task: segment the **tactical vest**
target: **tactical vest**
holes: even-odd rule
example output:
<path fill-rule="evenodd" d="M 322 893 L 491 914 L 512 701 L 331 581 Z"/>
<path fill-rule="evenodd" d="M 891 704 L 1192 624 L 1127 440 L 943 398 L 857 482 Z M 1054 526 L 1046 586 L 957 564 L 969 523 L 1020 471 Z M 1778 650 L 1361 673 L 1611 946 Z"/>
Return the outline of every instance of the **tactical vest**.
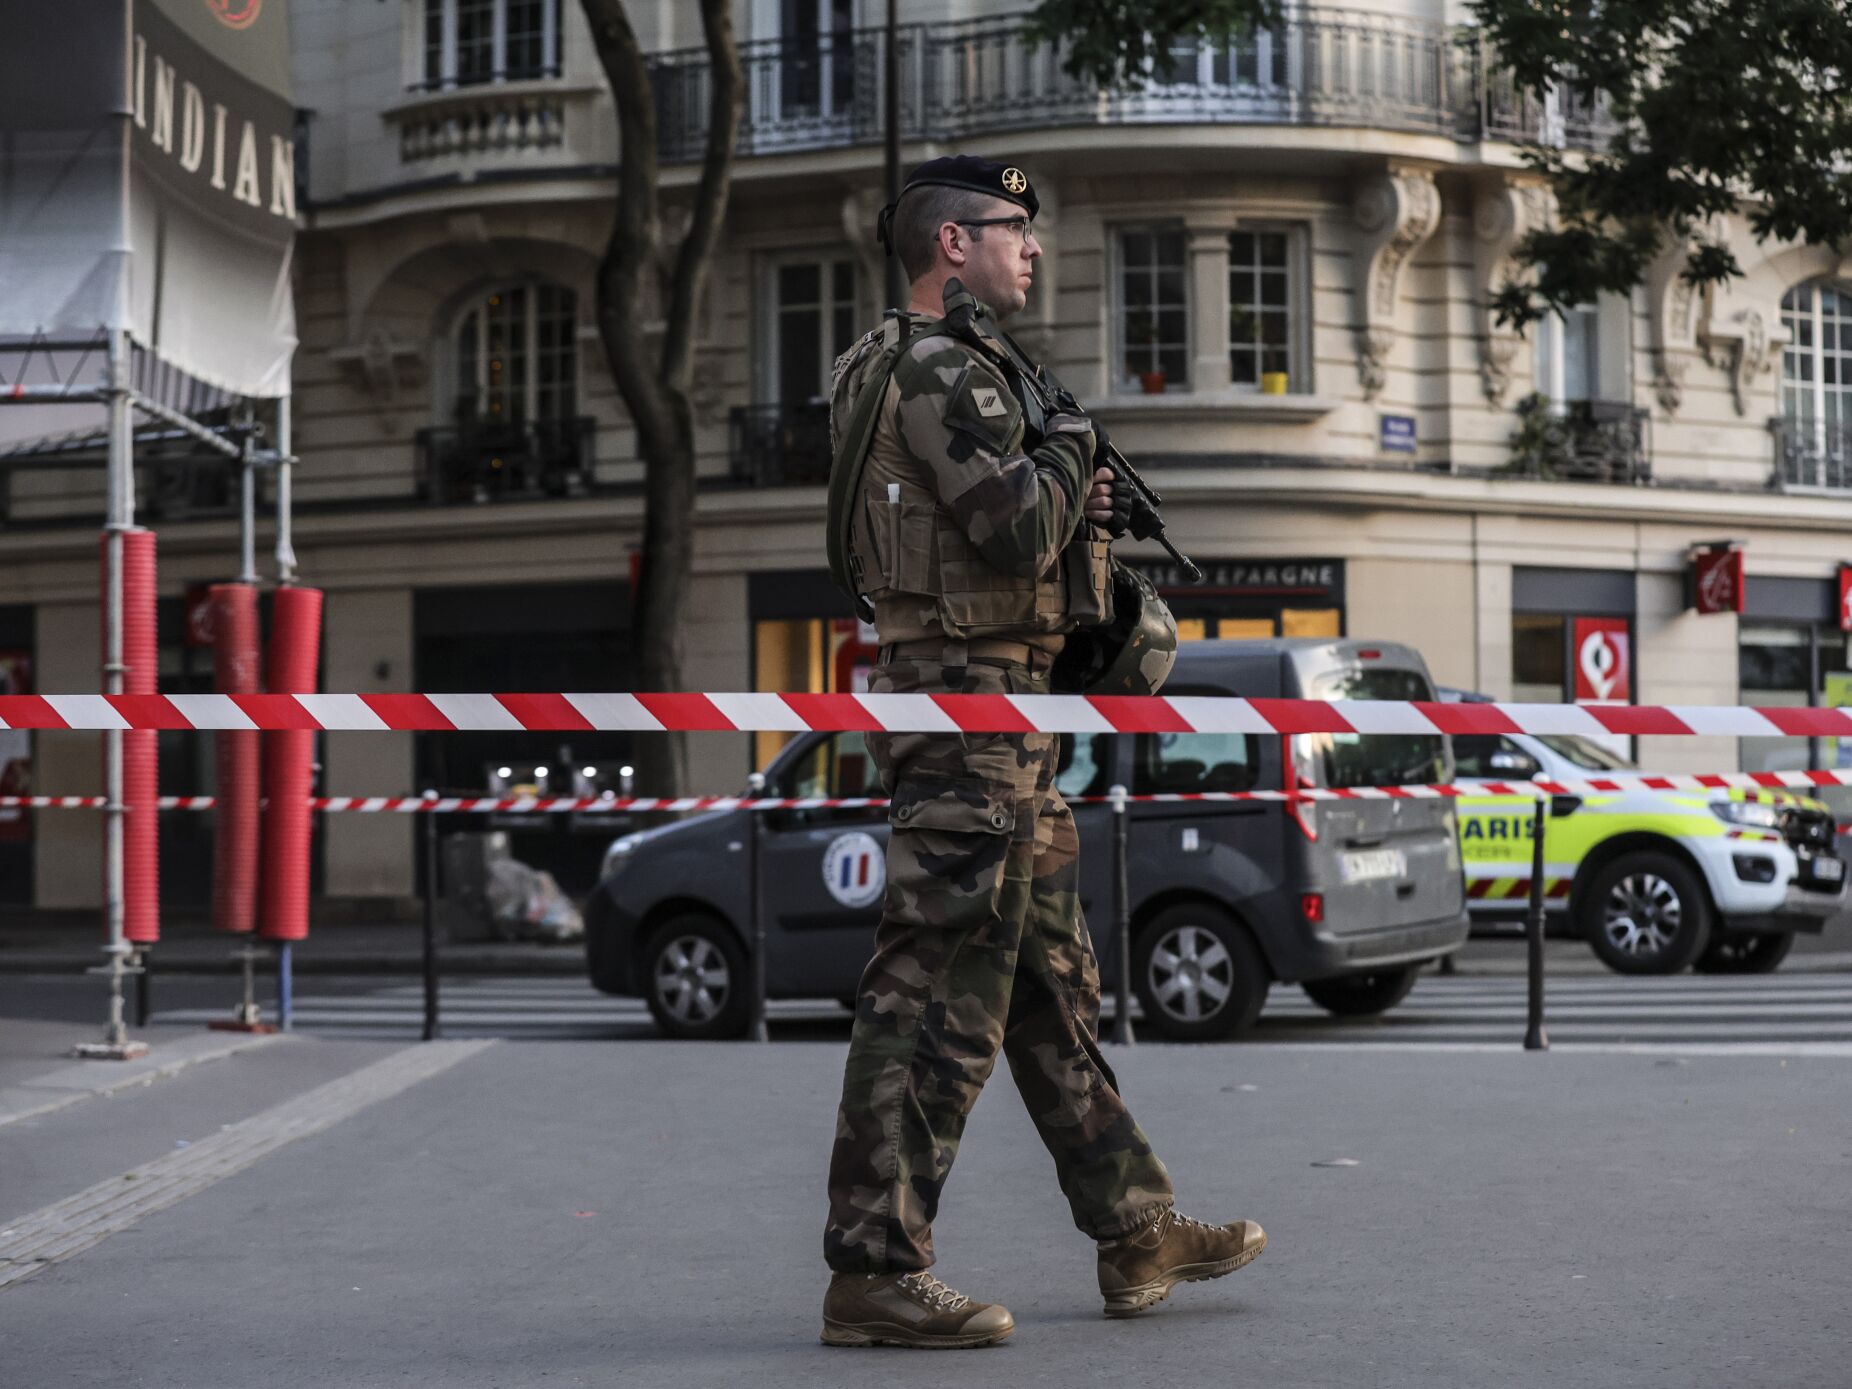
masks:
<path fill-rule="evenodd" d="M 1083 520 L 1051 569 L 1038 577 L 1006 574 L 986 560 L 945 506 L 899 438 L 894 414 L 900 388 L 894 369 L 909 348 L 944 331 L 941 321 L 913 315 L 866 336 L 838 361 L 832 393 L 833 461 L 828 524 L 832 573 L 885 643 L 936 637 L 1050 638 L 1111 618 L 1109 536 Z M 1040 434 L 1041 413 L 1018 393 L 1021 416 L 999 452 L 1021 452 L 1027 437 Z M 1054 650 L 1061 643 L 1046 639 L 1035 643 Z"/>

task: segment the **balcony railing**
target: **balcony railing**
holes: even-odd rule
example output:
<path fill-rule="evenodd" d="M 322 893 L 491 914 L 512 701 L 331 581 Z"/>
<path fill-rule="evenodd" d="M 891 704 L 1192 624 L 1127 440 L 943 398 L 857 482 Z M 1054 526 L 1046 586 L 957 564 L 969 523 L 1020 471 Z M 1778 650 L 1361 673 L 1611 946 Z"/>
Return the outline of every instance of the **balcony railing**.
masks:
<path fill-rule="evenodd" d="M 420 97 L 386 114 L 399 128 L 401 161 L 411 163 L 447 156 L 537 152 L 563 144 L 568 92 L 551 83 L 466 86 Z"/>
<path fill-rule="evenodd" d="M 1518 93 L 1509 79 L 1489 65 L 1477 31 L 1335 8 L 1294 11 L 1280 26 L 1226 46 L 1188 45 L 1175 49 L 1140 93 L 1109 92 L 1063 71 L 1061 48 L 1027 41 L 1019 17 L 900 28 L 897 32 L 901 125 L 907 139 L 949 140 L 980 132 L 1059 127 L 1183 123 L 1356 126 L 1443 135 L 1462 140 L 1491 139 L 1586 144 L 1604 129 L 1596 111 L 1566 98 L 1542 103 Z M 885 31 L 872 29 L 741 45 L 748 95 L 737 148 L 742 155 L 761 155 L 875 143 L 883 137 Z M 660 53 L 651 60 L 662 157 L 671 162 L 700 158 L 707 122 L 708 64 L 704 49 Z"/>
<path fill-rule="evenodd" d="M 1627 402 L 1570 401 L 1562 414 L 1548 413 L 1541 405 L 1520 408 L 1522 424 L 1511 463 L 1499 471 L 1505 475 L 1560 480 L 1642 485 L 1652 482 L 1649 433 L 1650 413 Z"/>
<path fill-rule="evenodd" d="M 419 495 L 435 505 L 473 504 L 522 498 L 587 496 L 594 487 L 594 421 L 590 416 L 555 420 L 516 422 L 477 422 L 461 426 L 420 430 L 415 437 L 420 463 Z"/>
<path fill-rule="evenodd" d="M 828 406 L 820 403 L 791 406 L 765 404 L 732 408 L 729 418 L 729 455 L 731 480 L 745 486 L 820 485 L 828 483 L 831 460 Z"/>
<path fill-rule="evenodd" d="M 1844 491 L 1852 490 L 1852 425 L 1821 423 L 1777 417 L 1768 422 L 1774 441 L 1776 485 L 1787 489 Z"/>

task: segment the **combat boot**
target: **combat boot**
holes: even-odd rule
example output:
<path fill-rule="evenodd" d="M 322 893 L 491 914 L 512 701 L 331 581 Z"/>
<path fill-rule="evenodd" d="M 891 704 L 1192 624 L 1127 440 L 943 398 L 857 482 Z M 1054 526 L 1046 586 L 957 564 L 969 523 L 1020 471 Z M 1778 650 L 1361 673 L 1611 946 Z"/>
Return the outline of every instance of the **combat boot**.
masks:
<path fill-rule="evenodd" d="M 1267 1238 L 1259 1224 L 1244 1219 L 1221 1226 L 1204 1224 L 1167 1208 L 1157 1219 L 1131 1235 L 1098 1244 L 1098 1275 L 1107 1317 L 1130 1317 L 1159 1303 L 1179 1282 L 1208 1280 L 1228 1274 L 1253 1261 L 1266 1248 Z"/>
<path fill-rule="evenodd" d="M 849 1273 L 834 1273 L 825 1295 L 822 1340 L 827 1345 L 846 1347 L 881 1345 L 933 1349 L 974 1348 L 996 1344 L 1011 1335 L 1016 1327 L 1010 1312 L 1002 1306 L 975 1302 L 924 1271 L 868 1275 Z"/>

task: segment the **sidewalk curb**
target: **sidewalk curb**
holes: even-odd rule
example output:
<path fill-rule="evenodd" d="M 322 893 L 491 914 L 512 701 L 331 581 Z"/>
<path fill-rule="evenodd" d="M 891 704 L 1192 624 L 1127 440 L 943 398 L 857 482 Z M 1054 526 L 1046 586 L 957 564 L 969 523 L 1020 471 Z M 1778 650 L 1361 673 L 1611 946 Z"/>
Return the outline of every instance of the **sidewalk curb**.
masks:
<path fill-rule="evenodd" d="M 149 1085 L 199 1064 L 220 1059 L 261 1046 L 294 1039 L 286 1034 L 231 1034 L 207 1032 L 161 1044 L 145 1058 L 134 1061 L 84 1061 L 65 1066 L 29 1083 L 0 1088 L 0 1127 L 60 1110 L 90 1098 L 112 1095 L 122 1090 Z"/>

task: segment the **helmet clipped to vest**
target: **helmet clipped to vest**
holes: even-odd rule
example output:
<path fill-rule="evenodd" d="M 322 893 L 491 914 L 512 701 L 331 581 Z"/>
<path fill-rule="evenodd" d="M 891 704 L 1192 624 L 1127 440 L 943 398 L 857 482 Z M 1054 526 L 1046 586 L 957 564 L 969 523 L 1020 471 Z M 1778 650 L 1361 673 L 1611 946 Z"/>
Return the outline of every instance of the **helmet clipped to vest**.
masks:
<path fill-rule="evenodd" d="M 1178 641 L 1176 620 L 1148 577 L 1114 557 L 1111 562 L 1112 617 L 1103 624 L 1083 628 L 1069 635 L 1053 667 L 1052 684 L 1058 691 L 1104 695 L 1149 695 L 1159 692 L 1175 665 Z"/>

